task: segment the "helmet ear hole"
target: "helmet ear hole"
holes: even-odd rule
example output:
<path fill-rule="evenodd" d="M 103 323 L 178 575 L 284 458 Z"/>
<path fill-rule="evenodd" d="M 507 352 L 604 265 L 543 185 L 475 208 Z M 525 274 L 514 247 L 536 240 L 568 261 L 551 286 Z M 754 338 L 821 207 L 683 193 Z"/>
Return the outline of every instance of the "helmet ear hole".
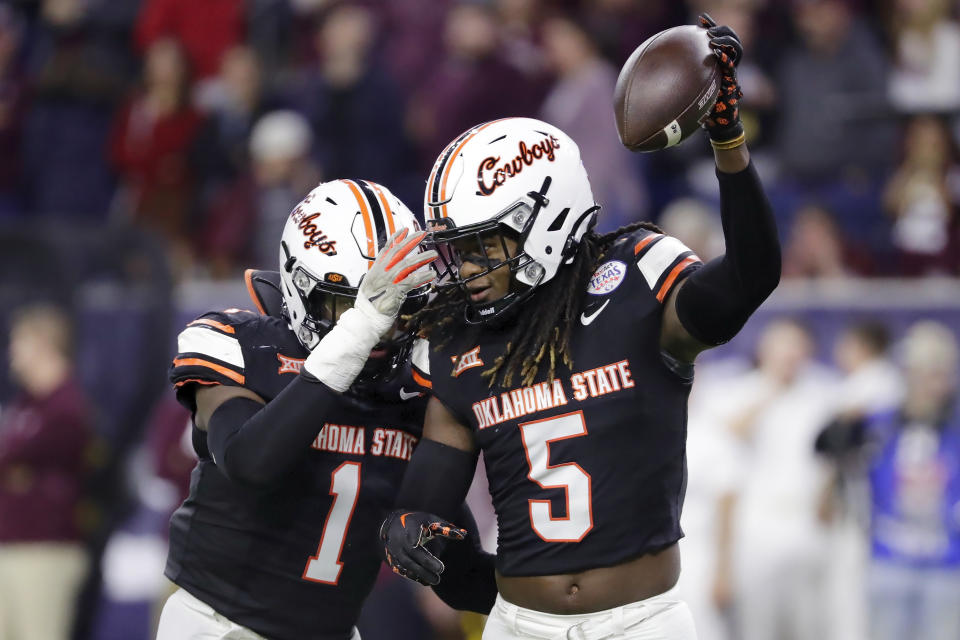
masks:
<path fill-rule="evenodd" d="M 570 209 L 569 206 L 561 211 L 548 228 L 547 231 L 551 232 L 559 230 L 562 228 Z"/>

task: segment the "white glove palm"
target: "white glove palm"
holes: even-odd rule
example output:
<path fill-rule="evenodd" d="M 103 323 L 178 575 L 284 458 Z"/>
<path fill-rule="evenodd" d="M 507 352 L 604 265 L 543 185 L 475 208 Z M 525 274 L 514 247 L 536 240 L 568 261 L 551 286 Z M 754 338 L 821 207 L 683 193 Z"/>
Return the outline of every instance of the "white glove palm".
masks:
<path fill-rule="evenodd" d="M 302 366 L 307 372 L 336 391 L 346 391 L 363 368 L 370 352 L 380 339 L 392 329 L 398 312 L 408 292 L 431 281 L 435 275 L 429 264 L 438 257 L 435 251 L 416 252 L 415 250 L 425 235 L 422 231 L 407 240 L 408 230 L 404 228 L 393 235 L 377 257 L 361 283 L 354 307 L 343 314 L 334 326 L 313 350 Z"/>

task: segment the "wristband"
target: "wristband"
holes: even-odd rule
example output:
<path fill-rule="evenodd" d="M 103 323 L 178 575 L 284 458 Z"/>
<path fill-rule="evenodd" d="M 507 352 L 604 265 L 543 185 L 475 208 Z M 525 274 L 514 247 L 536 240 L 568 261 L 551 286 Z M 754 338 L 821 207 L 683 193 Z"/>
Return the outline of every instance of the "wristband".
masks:
<path fill-rule="evenodd" d="M 717 150 L 727 150 L 742 146 L 745 142 L 745 133 L 741 132 L 739 135 L 729 140 L 721 141 L 717 141 L 710 137 L 710 143 L 713 148 Z"/>

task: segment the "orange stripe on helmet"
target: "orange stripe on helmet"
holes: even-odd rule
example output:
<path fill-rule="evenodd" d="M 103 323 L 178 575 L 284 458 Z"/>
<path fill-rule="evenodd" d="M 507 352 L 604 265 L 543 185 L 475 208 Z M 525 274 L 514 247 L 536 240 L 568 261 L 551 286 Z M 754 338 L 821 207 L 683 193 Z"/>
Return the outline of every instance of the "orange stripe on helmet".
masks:
<path fill-rule="evenodd" d="M 243 384 L 245 379 L 243 375 L 236 372 L 221 365 L 198 358 L 182 358 L 173 360 L 173 366 L 201 366 L 213 370 L 238 383 Z"/>
<path fill-rule="evenodd" d="M 470 134 L 463 139 L 451 155 L 444 170 L 442 180 L 440 191 L 440 202 L 446 201 L 446 188 L 450 173 L 451 168 L 457 156 L 467 143 L 480 132 L 493 124 L 507 119 L 506 117 L 488 122 L 478 127 Z M 444 218 L 448 217 L 447 209 L 447 205 L 443 204 L 441 208 L 442 216 Z"/>
<path fill-rule="evenodd" d="M 380 186 L 376 183 L 368 182 L 369 186 L 371 186 L 377 195 L 388 224 L 388 229 L 387 238 L 391 237 L 396 231 L 395 225 L 391 208 Z"/>
<path fill-rule="evenodd" d="M 376 254 L 376 249 L 373 237 L 373 224 L 370 212 L 366 201 L 357 185 L 352 180 L 340 180 L 350 188 L 360 208 L 364 223 L 365 231 L 367 239 L 367 255 L 370 256 L 368 266 L 368 270 L 372 265 L 373 260 Z"/>

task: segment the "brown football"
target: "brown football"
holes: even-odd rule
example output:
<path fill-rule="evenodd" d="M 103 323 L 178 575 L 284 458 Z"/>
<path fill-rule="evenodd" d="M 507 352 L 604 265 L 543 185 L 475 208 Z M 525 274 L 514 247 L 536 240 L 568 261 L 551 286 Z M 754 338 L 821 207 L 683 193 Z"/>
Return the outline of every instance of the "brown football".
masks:
<path fill-rule="evenodd" d="M 636 49 L 621 69 L 614 95 L 614 106 L 617 127 L 621 142 L 629 149 L 635 151 L 654 151 L 678 144 L 696 130 L 711 111 L 719 91 L 720 68 L 709 44 L 709 37 L 705 29 L 690 24 L 664 30 L 649 38 Z"/>

